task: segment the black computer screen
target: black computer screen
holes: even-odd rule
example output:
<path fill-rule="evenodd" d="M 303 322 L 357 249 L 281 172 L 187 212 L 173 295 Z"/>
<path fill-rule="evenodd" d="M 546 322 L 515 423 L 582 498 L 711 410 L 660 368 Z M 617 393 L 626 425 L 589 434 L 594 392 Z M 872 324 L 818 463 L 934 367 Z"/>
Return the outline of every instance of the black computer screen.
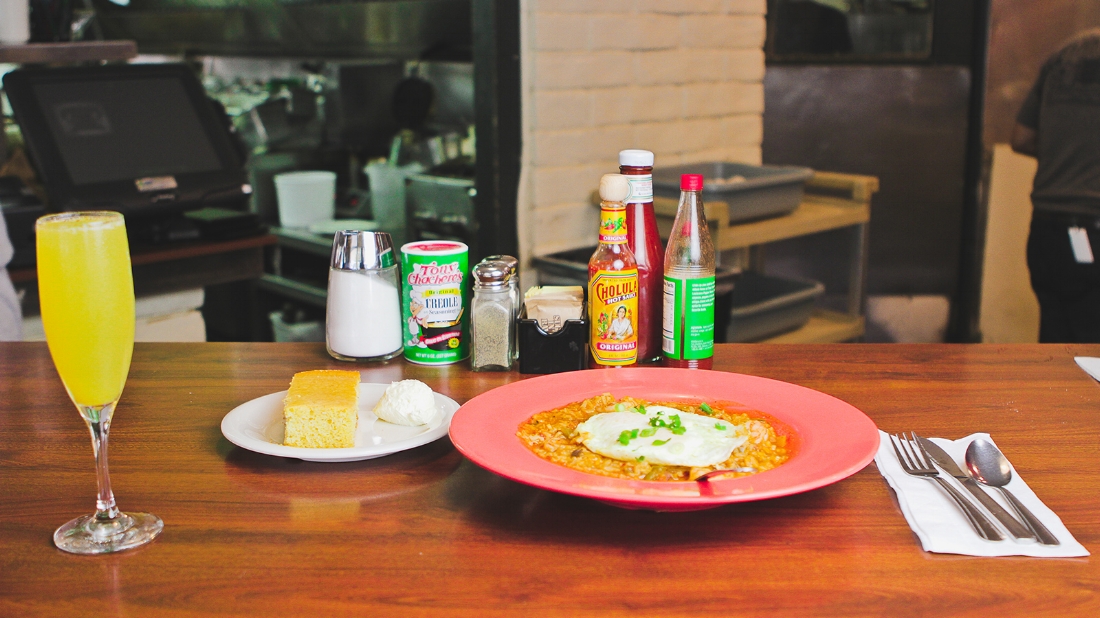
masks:
<path fill-rule="evenodd" d="M 200 121 L 185 90 L 178 80 L 170 78 L 148 78 L 65 82 L 34 84 L 33 90 L 73 183 L 79 185 L 159 176 L 222 170 L 223 166 Z"/>

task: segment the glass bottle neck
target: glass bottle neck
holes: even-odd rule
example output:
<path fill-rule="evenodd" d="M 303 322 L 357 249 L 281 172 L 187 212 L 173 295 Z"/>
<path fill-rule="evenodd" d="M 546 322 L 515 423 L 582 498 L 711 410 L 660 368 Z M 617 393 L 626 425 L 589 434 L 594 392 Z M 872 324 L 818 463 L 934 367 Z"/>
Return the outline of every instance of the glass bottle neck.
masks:
<path fill-rule="evenodd" d="M 601 206 L 599 237 L 599 244 L 604 245 L 626 244 L 628 240 L 625 205 L 621 202 L 612 202 L 602 201 Z"/>

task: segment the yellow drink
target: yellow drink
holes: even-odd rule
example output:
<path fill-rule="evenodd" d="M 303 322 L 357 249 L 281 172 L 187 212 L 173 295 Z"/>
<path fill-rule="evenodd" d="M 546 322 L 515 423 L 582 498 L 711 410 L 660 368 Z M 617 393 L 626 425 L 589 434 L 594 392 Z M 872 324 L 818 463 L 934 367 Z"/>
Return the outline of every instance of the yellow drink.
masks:
<path fill-rule="evenodd" d="M 112 403 L 121 395 L 131 361 L 135 327 L 135 311 L 132 273 L 123 216 L 119 213 L 96 212 L 54 215 L 41 218 L 36 225 L 38 274 L 41 314 L 50 352 L 57 370 L 75 404 L 88 406 L 97 406 Z"/>

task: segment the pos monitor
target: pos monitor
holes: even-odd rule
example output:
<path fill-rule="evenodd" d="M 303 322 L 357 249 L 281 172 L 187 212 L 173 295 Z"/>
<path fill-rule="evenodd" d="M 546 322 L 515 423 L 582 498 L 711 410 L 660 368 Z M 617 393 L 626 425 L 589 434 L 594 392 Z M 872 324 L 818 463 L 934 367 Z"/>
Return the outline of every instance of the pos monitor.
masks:
<path fill-rule="evenodd" d="M 207 206 L 239 207 L 249 192 L 242 161 L 229 134 L 225 117 L 213 106 L 191 69 L 182 64 L 122 65 L 51 69 L 35 68 L 16 70 L 4 76 L 3 85 L 30 154 L 49 197 L 52 210 L 119 210 L 129 218 L 161 217 Z"/>

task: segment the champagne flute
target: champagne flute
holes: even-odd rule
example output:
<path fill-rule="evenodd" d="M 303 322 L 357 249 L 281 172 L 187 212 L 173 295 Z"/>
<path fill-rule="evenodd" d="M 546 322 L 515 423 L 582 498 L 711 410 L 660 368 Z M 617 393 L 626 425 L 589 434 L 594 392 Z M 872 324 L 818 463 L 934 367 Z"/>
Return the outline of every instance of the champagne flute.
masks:
<path fill-rule="evenodd" d="M 37 266 L 41 314 L 51 356 L 68 394 L 89 427 L 96 462 L 98 490 L 95 513 L 77 518 L 61 526 L 53 536 L 57 548 L 76 554 L 96 554 L 120 551 L 146 544 L 160 534 L 164 525 L 157 516 L 145 513 L 123 513 L 118 510 L 110 484 L 107 459 L 108 434 L 112 416 L 126 380 L 132 356 L 135 325 L 135 305 L 131 266 L 123 216 L 116 212 L 77 212 L 45 216 L 36 221 Z"/>

